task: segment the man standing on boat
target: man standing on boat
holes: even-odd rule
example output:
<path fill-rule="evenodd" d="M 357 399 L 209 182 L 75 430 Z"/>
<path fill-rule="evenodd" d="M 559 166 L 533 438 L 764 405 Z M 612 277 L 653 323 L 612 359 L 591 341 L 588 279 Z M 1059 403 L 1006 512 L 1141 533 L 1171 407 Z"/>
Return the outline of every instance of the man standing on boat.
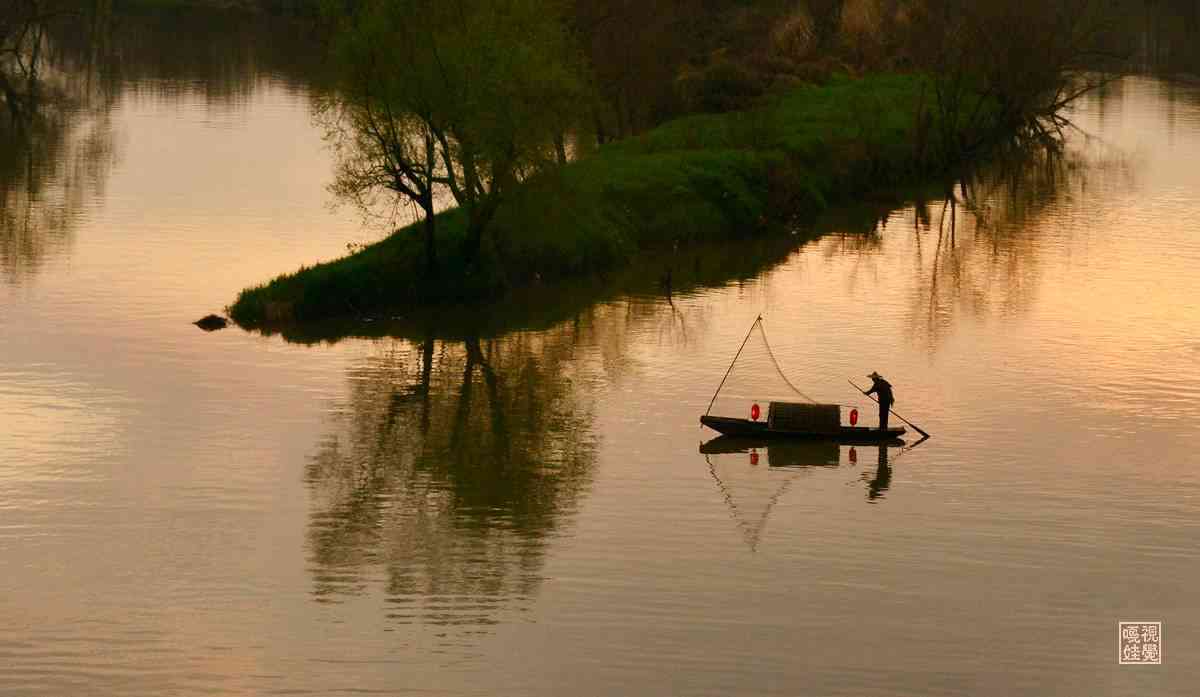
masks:
<path fill-rule="evenodd" d="M 895 402 L 891 384 L 876 372 L 872 372 L 868 377 L 872 380 L 872 387 L 863 394 L 867 395 L 876 394 L 880 408 L 879 427 L 881 431 L 886 431 L 888 427 L 888 418 L 891 406 Z"/>

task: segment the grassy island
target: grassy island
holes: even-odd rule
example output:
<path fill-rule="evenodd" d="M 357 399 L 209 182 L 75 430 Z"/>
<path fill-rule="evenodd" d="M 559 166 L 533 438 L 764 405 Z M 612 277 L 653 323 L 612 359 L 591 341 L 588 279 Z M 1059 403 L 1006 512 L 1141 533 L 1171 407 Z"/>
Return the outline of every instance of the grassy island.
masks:
<path fill-rule="evenodd" d="M 1074 3 L 963 2 L 959 0 L 820 2 L 717 0 L 712 2 L 614 3 L 597 0 L 359 0 L 321 4 L 334 85 L 316 96 L 315 113 L 335 154 L 333 194 L 368 211 L 381 202 L 414 206 L 421 220 L 348 257 L 298 270 L 241 293 L 229 313 L 242 326 L 400 313 L 417 306 L 482 303 L 518 289 L 622 269 L 651 269 L 659 258 L 666 276 L 680 250 L 696 243 L 770 238 L 830 206 L 901 184 L 917 184 L 1006 140 L 1057 148 L 1068 125 L 1063 108 L 1098 83 L 1094 57 L 1106 55 L 1116 15 Z M 453 196 L 455 207 L 439 212 L 435 203 Z"/>
<path fill-rule="evenodd" d="M 697 242 L 764 236 L 790 222 L 877 188 L 917 179 L 946 160 L 932 148 L 930 115 L 923 108 L 925 86 L 920 75 L 883 74 L 858 79 L 836 78 L 821 86 L 800 86 L 752 110 L 696 115 L 670 121 L 644 134 L 608 144 L 549 173 L 521 182 L 500 205 L 488 227 L 484 252 L 467 262 L 453 241 L 466 235 L 466 217 L 456 208 L 437 215 L 444 253 L 432 274 L 422 266 L 420 224 L 402 228 L 383 240 L 342 259 L 305 268 L 242 292 L 229 313 L 243 327 L 279 321 L 303 321 L 422 304 L 474 302 L 492 299 L 512 288 L 610 270 L 628 264 L 636 255 L 652 255 Z"/>

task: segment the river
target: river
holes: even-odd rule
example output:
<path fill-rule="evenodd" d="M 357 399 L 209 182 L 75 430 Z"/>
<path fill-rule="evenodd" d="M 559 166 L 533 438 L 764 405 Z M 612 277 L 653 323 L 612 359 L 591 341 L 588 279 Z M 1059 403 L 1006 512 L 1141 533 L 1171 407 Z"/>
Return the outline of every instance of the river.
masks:
<path fill-rule="evenodd" d="M 350 210 L 330 208 L 331 158 L 310 118 L 305 38 L 192 20 L 190 40 L 153 23 L 127 25 L 120 64 L 101 71 L 30 141 L 6 131 L 0 193 L 0 695 L 72 694 L 735 695 L 1191 695 L 1200 681 L 1200 472 L 1195 451 L 1200 411 L 1200 87 L 1129 76 L 1080 101 L 1065 158 L 986 167 L 944 198 L 834 213 L 783 249 L 663 293 L 650 289 L 533 292 L 486 311 L 353 325 L 339 337 L 201 331 L 189 322 L 230 303 L 240 289 L 379 237 Z M 701 454 L 698 421 L 745 334 L 760 312 L 773 353 L 791 381 L 815 399 L 871 407 L 844 382 L 878 369 L 896 386 L 898 412 L 934 435 L 913 449 L 826 447 Z M 1162 621 L 1162 665 L 1118 665 L 1118 621 Z M 663 262 L 698 270 L 719 252 Z"/>

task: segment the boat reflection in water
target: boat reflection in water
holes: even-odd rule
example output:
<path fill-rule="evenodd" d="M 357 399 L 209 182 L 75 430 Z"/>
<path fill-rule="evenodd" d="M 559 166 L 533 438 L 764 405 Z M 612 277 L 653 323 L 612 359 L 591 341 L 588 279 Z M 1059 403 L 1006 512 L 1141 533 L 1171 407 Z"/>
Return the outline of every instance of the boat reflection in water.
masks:
<path fill-rule="evenodd" d="M 892 469 L 890 460 L 924 440 L 908 445 L 898 439 L 879 445 L 842 445 L 832 440 L 793 440 L 719 436 L 700 445 L 699 450 L 705 457 L 711 475 L 750 548 L 756 550 L 771 512 L 799 477 L 844 466 L 868 465 L 873 458 L 877 467 L 862 472 L 861 479 L 866 485 L 867 502 L 880 503 L 891 484 Z"/>
<path fill-rule="evenodd" d="M 708 455 L 747 453 L 751 465 L 761 464 L 761 454 L 765 453 L 768 466 L 777 467 L 810 466 L 836 466 L 840 464 L 841 450 L 837 442 L 830 440 L 794 440 L 758 438 L 731 436 L 720 436 L 700 445 L 700 453 Z"/>

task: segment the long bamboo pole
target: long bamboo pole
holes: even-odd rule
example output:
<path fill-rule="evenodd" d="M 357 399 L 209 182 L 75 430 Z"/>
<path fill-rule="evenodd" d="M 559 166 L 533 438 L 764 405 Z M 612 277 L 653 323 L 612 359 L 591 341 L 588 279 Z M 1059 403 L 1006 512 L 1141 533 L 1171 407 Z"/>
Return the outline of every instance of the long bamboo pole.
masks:
<path fill-rule="evenodd" d="M 911 427 L 919 433 L 925 438 L 929 438 L 930 434 L 906 419 L 889 407 L 889 412 Z M 878 404 L 878 400 L 861 388 L 851 380 L 848 379 L 847 381 L 866 396 L 867 396 Z"/>
<path fill-rule="evenodd" d="M 752 324 L 743 341 L 728 368 L 711 400 L 705 415 L 709 414 L 717 396 L 725 383 L 726 380 L 755 327 L 761 322 L 761 313 Z"/>

